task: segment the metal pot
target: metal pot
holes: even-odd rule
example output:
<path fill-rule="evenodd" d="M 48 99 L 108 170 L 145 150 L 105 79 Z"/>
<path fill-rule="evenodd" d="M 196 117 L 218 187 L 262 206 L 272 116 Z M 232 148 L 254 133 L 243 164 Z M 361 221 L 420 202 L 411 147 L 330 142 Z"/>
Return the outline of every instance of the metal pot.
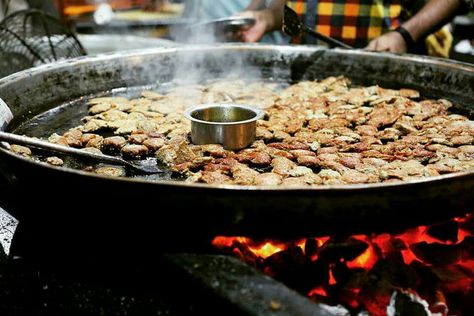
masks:
<path fill-rule="evenodd" d="M 207 104 L 189 108 L 184 112 L 184 116 L 191 121 L 191 139 L 194 144 L 222 144 L 225 149 L 238 150 L 247 147 L 255 140 L 256 132 L 256 121 L 263 118 L 264 112 L 259 109 L 254 108 L 237 104 Z"/>
<path fill-rule="evenodd" d="M 473 210 L 474 202 L 474 171 L 446 175 L 404 183 L 351 185 L 304 188 L 225 186 L 186 183 L 167 180 L 147 181 L 142 179 L 110 178 L 81 171 L 44 165 L 14 155 L 0 148 L 0 157 L 4 173 L 8 173 L 17 189 L 19 199 L 15 214 L 36 243 L 53 244 L 66 240 L 76 250 L 93 245 L 103 250 L 115 245 L 120 248 L 127 244 L 170 247 L 187 245 L 193 240 L 211 238 L 214 234 L 241 235 L 282 238 L 371 231 L 386 231 L 438 220 Z M 448 99 L 456 103 L 455 111 L 471 114 L 474 109 L 474 69 L 472 65 L 425 57 L 342 50 L 325 50 L 317 47 L 253 45 L 193 46 L 122 53 L 64 61 L 25 71 L 0 80 L 0 95 L 10 106 L 15 117 L 8 129 L 13 131 L 36 115 L 64 104 L 74 107 L 77 99 L 125 88 L 132 90 L 158 82 L 168 82 L 174 78 L 215 78 L 224 77 L 231 69 L 241 69 L 241 76 L 294 81 L 338 75 L 348 76 L 355 84 L 373 84 L 395 88 L 405 87 L 419 90 L 423 96 Z M 45 136 L 58 130 L 63 131 L 69 127 L 67 123 L 83 115 L 78 107 L 75 116 L 64 117 L 60 108 L 55 113 L 57 120 L 47 126 L 30 127 L 27 131 L 30 136 Z M 62 204 L 56 196 L 66 197 L 70 203 Z"/>

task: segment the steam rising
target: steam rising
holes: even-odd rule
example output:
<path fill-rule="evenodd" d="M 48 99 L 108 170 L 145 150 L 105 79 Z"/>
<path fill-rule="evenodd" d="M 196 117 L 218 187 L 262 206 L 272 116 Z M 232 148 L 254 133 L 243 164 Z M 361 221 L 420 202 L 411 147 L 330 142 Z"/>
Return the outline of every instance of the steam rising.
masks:
<path fill-rule="evenodd" d="M 197 52 L 190 53 L 185 51 L 178 52 L 176 64 L 175 78 L 178 82 L 193 84 L 202 84 L 214 79 L 219 79 L 230 80 L 234 79 L 255 80 L 263 79 L 261 68 L 251 63 L 245 50 L 231 50 L 224 52 L 225 47 L 238 44 L 227 43 L 228 39 L 233 36 L 215 30 L 213 26 L 206 23 L 202 23 L 191 26 L 172 28 L 170 34 L 175 40 L 185 46 L 191 46 L 202 49 Z"/>
<path fill-rule="evenodd" d="M 250 63 L 245 52 L 232 50 L 223 51 L 226 45 L 213 45 L 209 46 L 195 46 L 201 50 L 191 51 L 179 51 L 177 55 L 175 74 L 175 79 L 181 82 L 192 84 L 204 84 L 210 80 L 219 79 L 233 80 L 231 79 L 255 80 L 262 79 L 262 74 L 260 68 Z"/>
<path fill-rule="evenodd" d="M 234 16 L 230 17 L 219 13 L 212 16 L 220 18 L 212 20 L 206 19 L 207 14 L 200 10 L 200 1 L 187 1 L 183 15 L 197 23 L 184 25 L 178 24 L 171 28 L 170 33 L 171 38 L 183 45 L 200 45 L 201 50 L 197 49 L 195 53 L 179 52 L 177 58 L 175 76 L 177 80 L 183 81 L 193 84 L 202 84 L 214 79 L 225 80 L 237 79 L 247 81 L 257 81 L 277 77 L 282 68 L 272 66 L 268 64 L 262 67 L 263 62 L 269 54 L 253 49 L 247 49 L 243 47 L 238 47 L 242 38 L 241 29 L 253 25 L 252 19 Z M 288 71 L 284 70 L 284 78 L 288 78 Z M 233 49 L 229 49 L 228 45 L 236 45 Z"/>

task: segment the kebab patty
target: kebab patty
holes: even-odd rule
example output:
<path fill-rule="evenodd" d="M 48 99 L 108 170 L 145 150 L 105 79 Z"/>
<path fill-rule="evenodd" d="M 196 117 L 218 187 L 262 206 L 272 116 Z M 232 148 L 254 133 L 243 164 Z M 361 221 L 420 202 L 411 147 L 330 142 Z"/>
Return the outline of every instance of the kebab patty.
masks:
<path fill-rule="evenodd" d="M 128 159 L 141 159 L 148 156 L 153 156 L 187 181 L 214 184 L 224 184 L 282 186 L 313 186 L 337 184 L 352 184 L 403 181 L 474 169 L 474 122 L 464 116 L 450 113 L 451 102 L 444 100 L 422 99 L 417 91 L 409 89 L 386 89 L 376 86 L 365 87 L 353 86 L 347 78 L 340 76 L 317 81 L 304 81 L 282 88 L 273 83 L 220 80 L 206 85 L 194 85 L 171 88 L 164 94 L 146 90 L 139 98 L 107 97 L 88 100 L 89 115 L 83 118 L 83 124 L 72 129 L 62 135 L 54 134 L 48 140 L 62 145 L 99 150 L 105 153 L 122 155 Z M 250 147 L 239 151 L 226 150 L 219 144 L 195 145 L 189 141 L 190 123 L 181 115 L 188 106 L 210 102 L 229 102 L 245 104 L 263 109 L 267 115 L 257 123 L 257 139 Z M 106 138 L 104 132 L 116 134 Z"/>

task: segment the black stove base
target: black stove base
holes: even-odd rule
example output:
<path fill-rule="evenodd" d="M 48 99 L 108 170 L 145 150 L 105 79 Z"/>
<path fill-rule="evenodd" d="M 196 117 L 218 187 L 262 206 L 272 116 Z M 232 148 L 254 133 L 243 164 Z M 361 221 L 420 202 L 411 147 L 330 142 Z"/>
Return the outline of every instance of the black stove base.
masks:
<path fill-rule="evenodd" d="M 52 271 L 46 268 L 40 268 L 23 258 L 13 258 L 0 264 L 0 315 L 47 315 L 177 315 L 334 315 L 328 310 L 270 278 L 234 258 L 215 255 L 176 254 L 163 256 L 157 261 L 140 267 L 134 266 L 125 267 L 118 263 L 114 266 L 99 264 L 86 267 L 69 267 L 60 271 Z"/>

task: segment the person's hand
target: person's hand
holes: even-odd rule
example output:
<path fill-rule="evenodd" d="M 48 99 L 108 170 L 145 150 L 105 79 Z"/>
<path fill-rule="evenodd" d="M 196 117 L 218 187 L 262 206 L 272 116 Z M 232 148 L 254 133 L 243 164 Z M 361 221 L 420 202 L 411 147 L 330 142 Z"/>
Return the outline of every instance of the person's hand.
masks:
<path fill-rule="evenodd" d="M 240 35 L 240 39 L 245 42 L 256 42 L 260 40 L 263 36 L 271 27 L 272 23 L 272 19 L 271 12 L 265 10 L 260 11 L 246 11 L 238 13 L 237 16 L 246 17 L 255 19 L 255 24 L 246 29 L 242 31 Z"/>
<path fill-rule="evenodd" d="M 390 52 L 403 53 L 407 52 L 407 46 L 404 39 L 403 39 L 402 35 L 397 32 L 392 31 L 384 34 L 374 39 L 370 42 L 366 48 L 367 50 L 376 51 L 385 51 Z"/>

